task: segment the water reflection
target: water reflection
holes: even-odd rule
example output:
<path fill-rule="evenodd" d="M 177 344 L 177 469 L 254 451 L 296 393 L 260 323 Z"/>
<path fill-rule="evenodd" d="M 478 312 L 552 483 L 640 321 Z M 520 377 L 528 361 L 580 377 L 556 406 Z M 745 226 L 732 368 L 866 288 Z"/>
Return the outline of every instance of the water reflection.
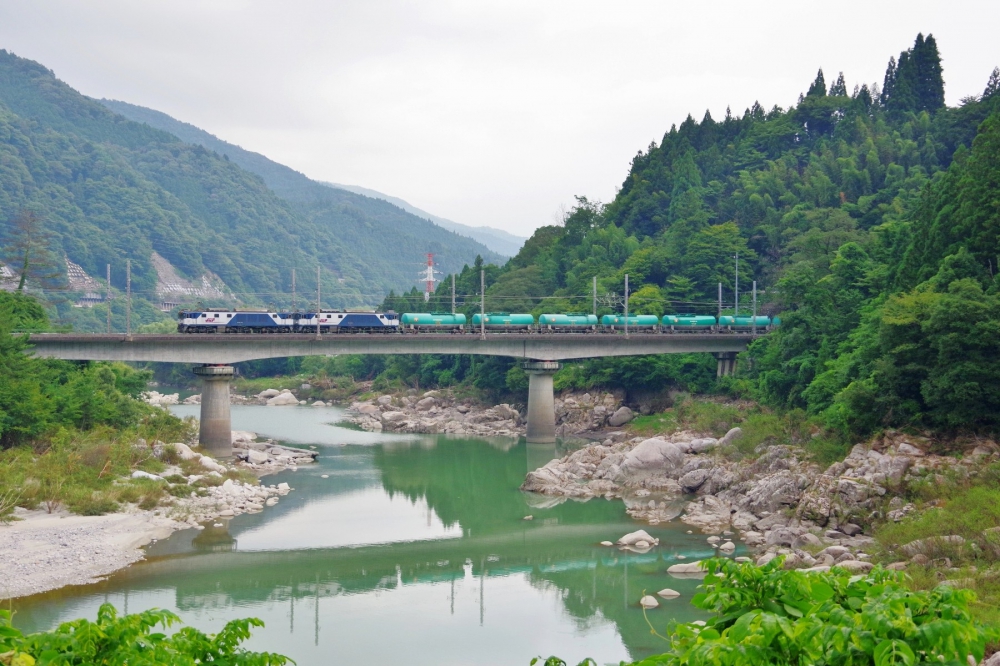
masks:
<path fill-rule="evenodd" d="M 603 663 L 645 656 L 664 648 L 650 633 L 637 602 L 642 593 L 672 587 L 683 595 L 649 615 L 661 628 L 669 619 L 688 620 L 698 617 L 688 601 L 699 581 L 673 579 L 664 573 L 680 553 L 693 560 L 713 553 L 701 536 L 687 535 L 681 525 L 661 525 L 648 529 L 662 544 L 648 554 L 626 553 L 597 545 L 636 528 L 620 502 L 603 501 L 550 503 L 517 490 L 526 470 L 561 454 L 554 446 L 531 447 L 508 440 L 488 442 L 441 437 L 394 437 L 384 446 L 324 446 L 318 464 L 271 478 L 270 482 L 288 481 L 295 491 L 261 514 L 246 514 L 199 533 L 189 529 L 151 547 L 150 560 L 94 586 L 65 590 L 16 603 L 18 625 L 29 629 L 48 627 L 63 619 L 92 614 L 105 598 L 121 606 L 126 594 L 131 610 L 155 606 L 175 609 L 190 622 L 210 632 L 232 617 L 254 615 L 268 623 L 250 646 L 290 654 L 302 665 L 342 662 L 387 663 L 405 656 L 409 664 L 525 663 L 538 654 L 559 654 L 574 664 L 588 655 Z M 280 419 L 310 410 L 256 408 L 271 429 L 281 428 Z"/>

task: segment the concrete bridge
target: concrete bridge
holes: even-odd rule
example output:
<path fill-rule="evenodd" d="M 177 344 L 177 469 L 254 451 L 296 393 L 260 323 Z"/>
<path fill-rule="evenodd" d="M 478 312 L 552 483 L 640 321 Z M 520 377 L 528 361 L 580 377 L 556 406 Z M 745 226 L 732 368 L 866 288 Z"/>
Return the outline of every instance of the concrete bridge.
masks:
<path fill-rule="evenodd" d="M 553 376 L 560 367 L 559 360 L 673 353 L 711 353 L 718 359 L 718 376 L 733 374 L 736 356 L 755 338 L 751 333 L 707 333 L 701 332 L 653 333 L 641 332 L 628 335 L 619 333 L 554 334 L 536 333 L 436 334 L 247 334 L 130 335 L 32 334 L 30 338 L 36 356 L 72 360 L 189 363 L 203 380 L 200 429 L 200 444 L 217 457 L 231 456 L 229 386 L 233 373 L 232 363 L 260 359 L 298 356 L 356 354 L 468 354 L 505 356 L 524 359 L 522 366 L 529 374 L 527 437 L 528 442 L 555 442 Z"/>

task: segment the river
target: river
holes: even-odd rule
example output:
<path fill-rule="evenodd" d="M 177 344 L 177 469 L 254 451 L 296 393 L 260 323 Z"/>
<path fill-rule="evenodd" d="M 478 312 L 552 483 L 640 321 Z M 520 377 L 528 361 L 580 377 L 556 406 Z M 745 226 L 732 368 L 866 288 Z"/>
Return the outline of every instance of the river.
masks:
<path fill-rule="evenodd" d="M 669 587 L 681 592 L 681 599 L 664 601 L 647 616 L 660 633 L 670 620 L 688 621 L 704 617 L 688 603 L 698 581 L 672 578 L 664 571 L 680 554 L 691 560 L 713 555 L 702 534 L 689 535 L 680 522 L 645 528 L 662 543 L 647 554 L 629 553 L 598 545 L 641 527 L 627 516 L 621 501 L 555 502 L 518 491 L 525 474 L 556 456 L 556 448 L 508 440 L 473 440 L 442 436 L 400 435 L 362 432 L 333 425 L 344 416 L 340 408 L 233 406 L 233 427 L 319 450 L 318 464 L 268 477 L 267 483 L 289 482 L 294 491 L 260 514 L 245 514 L 202 531 L 185 530 L 149 547 L 147 560 L 92 585 L 69 588 L 14 601 L 15 625 L 26 631 L 45 630 L 74 617 L 94 617 L 98 606 L 106 601 L 130 612 L 156 607 L 172 610 L 190 625 L 215 632 L 230 618 L 253 616 L 266 622 L 246 644 L 247 648 L 284 653 L 303 666 L 340 663 L 475 664 L 527 664 L 533 656 L 559 655 L 573 665 L 587 656 L 602 664 L 641 658 L 662 650 L 665 644 L 653 635 L 637 602 L 643 593 Z M 173 407 L 178 415 L 197 414 L 198 407 Z"/>

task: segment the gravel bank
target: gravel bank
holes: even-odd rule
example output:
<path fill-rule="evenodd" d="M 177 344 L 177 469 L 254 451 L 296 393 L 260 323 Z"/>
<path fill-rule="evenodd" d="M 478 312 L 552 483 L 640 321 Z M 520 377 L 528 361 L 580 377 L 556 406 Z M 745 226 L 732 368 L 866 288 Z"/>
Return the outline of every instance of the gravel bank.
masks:
<path fill-rule="evenodd" d="M 286 484 L 270 485 L 248 484 L 228 479 L 215 486 L 194 485 L 200 480 L 212 477 L 219 479 L 230 468 L 249 469 L 259 476 L 297 467 L 314 461 L 316 452 L 275 445 L 272 441 L 257 442 L 254 433 L 233 431 L 235 462 L 224 464 L 199 454 L 183 444 L 173 444 L 182 458 L 198 459 L 205 472 L 186 476 L 184 481 L 192 487 L 190 496 L 173 498 L 170 505 L 146 511 L 127 504 L 121 512 L 100 516 L 78 516 L 62 510 L 50 514 L 42 510 L 27 511 L 19 508 L 12 523 L 0 526 L 0 599 L 21 597 L 57 589 L 64 586 L 89 584 L 144 558 L 143 547 L 182 529 L 203 529 L 204 522 L 228 519 L 243 513 L 257 513 L 275 504 L 293 489 Z M 169 466 L 160 478 L 181 474 L 180 467 Z M 162 456 L 163 444 L 154 447 Z"/>

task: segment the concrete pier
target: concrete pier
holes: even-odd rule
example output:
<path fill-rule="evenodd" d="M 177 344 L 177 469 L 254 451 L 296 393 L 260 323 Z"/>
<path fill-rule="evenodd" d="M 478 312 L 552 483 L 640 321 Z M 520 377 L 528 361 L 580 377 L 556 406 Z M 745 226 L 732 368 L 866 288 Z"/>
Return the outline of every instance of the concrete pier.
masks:
<path fill-rule="evenodd" d="M 226 459 L 232 457 L 232 442 L 229 385 L 234 373 L 233 367 L 228 365 L 205 365 L 194 368 L 194 373 L 202 378 L 202 386 L 199 443 L 206 453 L 216 458 Z"/>
<path fill-rule="evenodd" d="M 528 409 L 526 429 L 527 443 L 552 443 L 556 442 L 553 383 L 553 376 L 560 367 L 560 363 L 553 361 L 527 361 L 522 364 L 522 368 L 529 374 Z"/>
<path fill-rule="evenodd" d="M 737 363 L 737 352 L 720 352 L 714 354 L 717 360 L 717 377 L 730 376 L 735 374 Z"/>

